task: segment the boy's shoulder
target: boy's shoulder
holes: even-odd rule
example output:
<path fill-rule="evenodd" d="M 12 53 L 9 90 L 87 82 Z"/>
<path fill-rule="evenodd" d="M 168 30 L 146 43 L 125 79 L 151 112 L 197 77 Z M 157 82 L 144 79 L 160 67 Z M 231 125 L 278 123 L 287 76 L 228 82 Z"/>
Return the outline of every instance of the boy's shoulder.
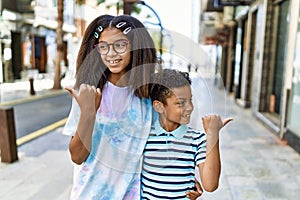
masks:
<path fill-rule="evenodd" d="M 199 137 L 200 136 L 201 137 L 206 135 L 206 133 L 205 132 L 198 129 L 196 129 L 192 127 L 188 126 L 187 133 L 195 135 L 195 137 Z"/>
<path fill-rule="evenodd" d="M 196 129 L 190 126 L 187 126 L 188 130 L 187 128 L 187 131 L 192 132 L 198 133 L 205 134 L 205 132 L 198 129 Z"/>

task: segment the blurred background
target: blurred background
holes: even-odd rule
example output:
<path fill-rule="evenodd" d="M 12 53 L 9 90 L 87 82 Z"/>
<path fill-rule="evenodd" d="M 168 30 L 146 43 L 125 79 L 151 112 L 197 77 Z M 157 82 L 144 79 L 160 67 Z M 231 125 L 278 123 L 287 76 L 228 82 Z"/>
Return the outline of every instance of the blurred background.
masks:
<path fill-rule="evenodd" d="M 115 15 L 124 14 L 131 14 L 140 19 L 149 29 L 155 41 L 159 56 L 165 67 L 175 68 L 215 79 L 215 86 L 224 88 L 235 100 L 237 104 L 246 109 L 250 109 L 254 116 L 271 129 L 278 138 L 286 140 L 295 150 L 300 151 L 300 125 L 299 121 L 300 109 L 300 71 L 299 62 L 300 51 L 299 0 L 280 0 L 276 1 L 266 0 L 167 0 L 160 1 L 150 0 L 141 1 L 135 0 L 75 0 L 0 0 L 0 84 L 13 83 L 30 79 L 49 81 L 48 88 L 60 89 L 62 84 L 70 83 L 74 80 L 76 55 L 86 26 L 97 16 L 106 13 Z M 5 99 L 3 93 L 0 98 Z"/>
<path fill-rule="evenodd" d="M 0 199 L 68 199 L 72 185 L 73 164 L 70 160 L 68 149 L 69 138 L 61 134 L 71 107 L 71 96 L 64 90 L 64 86 L 73 86 L 75 78 L 77 54 L 85 29 L 94 18 L 103 14 L 119 15 L 124 14 L 133 15 L 142 21 L 148 29 L 155 43 L 160 64 L 165 68 L 172 68 L 188 72 L 192 78 L 193 100 L 195 107 L 191 123 L 199 129 L 202 125 L 199 116 L 211 113 L 218 113 L 223 117 L 233 117 L 234 121 L 222 129 L 220 142 L 222 169 L 219 189 L 212 193 L 205 192 L 201 198 L 206 199 L 254 199 L 298 199 L 300 192 L 300 61 L 300 0 L 98 0 L 0 0 L 0 173 Z"/>

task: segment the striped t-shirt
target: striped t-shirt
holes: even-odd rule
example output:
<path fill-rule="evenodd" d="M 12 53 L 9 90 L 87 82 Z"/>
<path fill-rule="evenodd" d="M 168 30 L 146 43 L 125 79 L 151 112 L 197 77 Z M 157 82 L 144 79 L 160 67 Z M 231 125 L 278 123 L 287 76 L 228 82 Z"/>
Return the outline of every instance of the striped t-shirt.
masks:
<path fill-rule="evenodd" d="M 152 127 L 144 152 L 143 166 L 142 170 L 141 187 L 141 191 L 142 199 L 148 199 L 152 200 L 159 199 L 186 199 L 186 192 L 194 189 L 195 179 L 195 167 L 200 163 L 204 162 L 206 158 L 206 134 L 193 129 L 186 125 L 182 125 L 172 132 L 165 131 L 157 120 Z"/>

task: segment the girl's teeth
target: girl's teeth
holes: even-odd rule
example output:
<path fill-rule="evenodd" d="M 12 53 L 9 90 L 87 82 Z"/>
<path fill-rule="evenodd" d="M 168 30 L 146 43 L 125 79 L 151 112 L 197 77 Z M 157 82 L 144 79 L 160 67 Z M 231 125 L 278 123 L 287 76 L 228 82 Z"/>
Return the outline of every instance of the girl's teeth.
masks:
<path fill-rule="evenodd" d="M 119 60 L 112 60 L 114 61 L 109 61 L 110 64 L 114 64 L 119 62 Z"/>

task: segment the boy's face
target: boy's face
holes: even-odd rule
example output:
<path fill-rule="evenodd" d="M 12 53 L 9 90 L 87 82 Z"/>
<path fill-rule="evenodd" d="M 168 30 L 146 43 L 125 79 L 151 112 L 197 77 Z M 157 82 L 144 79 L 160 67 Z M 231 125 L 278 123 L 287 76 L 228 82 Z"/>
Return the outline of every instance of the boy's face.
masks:
<path fill-rule="evenodd" d="M 166 99 L 167 104 L 166 105 L 162 105 L 161 101 L 161 107 L 162 107 L 161 111 L 157 111 L 160 113 L 161 120 L 159 121 L 164 124 L 161 125 L 168 131 L 171 131 L 176 129 L 180 124 L 188 124 L 190 121 L 190 117 L 194 107 L 193 107 L 191 90 L 190 86 L 185 86 L 181 87 L 172 89 L 173 95 Z"/>

